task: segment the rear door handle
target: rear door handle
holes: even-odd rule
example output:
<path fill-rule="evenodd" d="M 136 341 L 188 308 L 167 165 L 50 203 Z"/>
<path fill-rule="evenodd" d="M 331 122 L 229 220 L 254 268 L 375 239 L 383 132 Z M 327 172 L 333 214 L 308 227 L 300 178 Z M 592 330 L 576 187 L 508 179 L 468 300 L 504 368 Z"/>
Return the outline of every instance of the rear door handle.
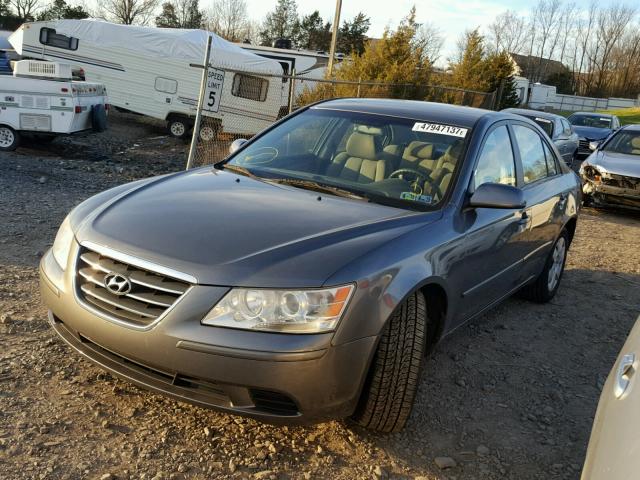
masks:
<path fill-rule="evenodd" d="M 632 354 L 625 354 L 621 360 L 616 372 L 614 387 L 614 395 L 619 399 L 628 390 L 632 377 L 635 372 L 634 364 L 635 362 L 635 354 L 631 353 Z"/>

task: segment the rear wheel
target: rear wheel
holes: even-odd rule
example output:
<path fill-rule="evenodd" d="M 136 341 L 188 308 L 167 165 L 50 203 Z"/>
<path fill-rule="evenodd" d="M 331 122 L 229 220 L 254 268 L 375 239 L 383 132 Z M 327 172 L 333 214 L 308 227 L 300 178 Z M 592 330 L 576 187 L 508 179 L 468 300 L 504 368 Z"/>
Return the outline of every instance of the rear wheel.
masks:
<path fill-rule="evenodd" d="M 0 126 L 0 151 L 13 151 L 19 146 L 20 142 L 20 134 L 16 131 L 10 127 L 6 126 Z"/>
<path fill-rule="evenodd" d="M 427 311 L 424 295 L 419 291 L 412 294 L 405 302 L 398 306 L 385 327 L 379 343 L 357 408 L 352 418 L 357 423 L 369 429 L 385 433 L 401 431 L 410 415 L 419 382 L 420 374 L 426 350 Z"/>
<path fill-rule="evenodd" d="M 200 139 L 204 142 L 209 142 L 213 141 L 216 137 L 217 132 L 216 131 L 213 127 L 209 125 L 205 125 L 200 128 L 200 134 L 199 132 Z"/>
<path fill-rule="evenodd" d="M 569 244 L 567 231 L 563 230 L 555 243 L 553 248 L 548 257 L 543 270 L 533 283 L 523 288 L 520 293 L 525 298 L 532 301 L 540 303 L 545 303 L 551 300 L 555 295 L 559 287 L 566 260 L 566 256 Z"/>

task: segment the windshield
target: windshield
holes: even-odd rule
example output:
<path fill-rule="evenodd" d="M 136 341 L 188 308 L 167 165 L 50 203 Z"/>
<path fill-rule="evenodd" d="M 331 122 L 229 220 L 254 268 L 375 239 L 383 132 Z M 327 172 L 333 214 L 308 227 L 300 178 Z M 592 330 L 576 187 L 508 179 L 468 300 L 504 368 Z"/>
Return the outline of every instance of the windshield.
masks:
<path fill-rule="evenodd" d="M 276 127 L 239 152 L 223 167 L 259 177 L 266 181 L 285 183 L 292 186 L 344 196 L 358 196 L 373 202 L 415 209 L 432 209 L 439 204 L 452 186 L 452 179 L 457 166 L 461 163 L 470 129 L 434 121 L 422 121 L 377 115 L 312 108 L 297 115 Z"/>
<path fill-rule="evenodd" d="M 523 115 L 532 120 L 540 126 L 550 138 L 553 136 L 553 122 L 549 120 L 533 115 Z"/>
<path fill-rule="evenodd" d="M 570 123 L 576 126 L 582 126 L 598 128 L 609 129 L 611 128 L 611 118 L 591 115 L 577 115 L 575 114 L 568 117 Z"/>
<path fill-rule="evenodd" d="M 609 142 L 606 143 L 602 149 L 604 151 L 640 156 L 640 131 L 635 131 L 623 130 L 612 137 Z"/>

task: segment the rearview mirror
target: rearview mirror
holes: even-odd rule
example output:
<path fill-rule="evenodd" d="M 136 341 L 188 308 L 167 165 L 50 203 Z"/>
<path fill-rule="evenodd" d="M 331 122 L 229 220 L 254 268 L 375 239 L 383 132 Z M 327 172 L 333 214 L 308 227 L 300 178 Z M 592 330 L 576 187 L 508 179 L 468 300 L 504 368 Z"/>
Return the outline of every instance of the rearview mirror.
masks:
<path fill-rule="evenodd" d="M 241 139 L 237 139 L 232 142 L 229 148 L 229 154 L 233 154 L 234 153 L 244 145 L 248 140 L 247 139 L 239 138 Z"/>
<path fill-rule="evenodd" d="M 525 207 L 526 203 L 523 192 L 518 188 L 508 185 L 496 183 L 484 183 L 478 187 L 472 195 L 469 201 L 469 206 L 476 208 L 516 209 L 520 209 Z"/>

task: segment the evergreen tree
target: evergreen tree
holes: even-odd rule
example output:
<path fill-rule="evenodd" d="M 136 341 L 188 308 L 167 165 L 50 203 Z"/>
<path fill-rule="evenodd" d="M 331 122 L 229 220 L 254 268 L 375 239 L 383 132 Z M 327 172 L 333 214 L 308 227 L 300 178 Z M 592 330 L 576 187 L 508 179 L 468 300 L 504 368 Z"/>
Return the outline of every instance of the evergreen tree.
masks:
<path fill-rule="evenodd" d="M 451 65 L 452 74 L 451 79 L 454 86 L 465 89 L 486 90 L 487 84 L 485 73 L 485 50 L 483 37 L 477 29 L 466 32 L 462 41 L 459 45 L 460 50 L 458 62 Z"/>
<path fill-rule="evenodd" d="M 168 28 L 179 28 L 180 24 L 175 10 L 175 6 L 171 2 L 166 2 L 162 4 L 162 11 L 160 15 L 156 17 L 155 22 L 157 27 Z"/>
<path fill-rule="evenodd" d="M 275 39 L 282 38 L 292 39 L 296 37 L 299 24 L 299 20 L 297 12 L 297 5 L 295 0 L 278 0 L 275 10 L 267 14 L 260 33 L 260 37 L 262 45 L 270 46 Z"/>
<path fill-rule="evenodd" d="M 296 33 L 294 40 L 295 45 L 299 48 L 322 51 L 328 51 L 330 47 L 331 35 L 331 25 L 329 22 L 325 23 L 317 10 L 312 13 L 303 17 L 298 23 L 295 29 Z"/>
<path fill-rule="evenodd" d="M 519 102 L 516 88 L 515 79 L 513 75 L 513 65 L 510 57 L 507 52 L 503 51 L 502 52 L 489 54 L 484 61 L 484 82 L 485 84 L 483 89 L 489 92 L 496 91 L 500 94 L 499 102 L 496 109 L 500 109 L 518 106 Z"/>
<path fill-rule="evenodd" d="M 337 51 L 349 54 L 354 52 L 359 55 L 363 53 L 365 49 L 365 45 L 367 37 L 365 35 L 370 26 L 370 19 L 361 12 L 355 16 L 351 22 L 345 21 L 338 31 L 337 47 Z"/>
<path fill-rule="evenodd" d="M 89 18 L 89 13 L 81 6 L 71 6 L 66 3 L 65 0 L 54 0 L 49 6 L 38 14 L 37 19 L 39 21 L 46 21 L 62 19 L 80 19 Z"/>
<path fill-rule="evenodd" d="M 188 5 L 185 20 L 181 28 L 197 29 L 202 28 L 204 23 L 204 14 L 199 8 L 199 0 L 191 0 Z"/>

